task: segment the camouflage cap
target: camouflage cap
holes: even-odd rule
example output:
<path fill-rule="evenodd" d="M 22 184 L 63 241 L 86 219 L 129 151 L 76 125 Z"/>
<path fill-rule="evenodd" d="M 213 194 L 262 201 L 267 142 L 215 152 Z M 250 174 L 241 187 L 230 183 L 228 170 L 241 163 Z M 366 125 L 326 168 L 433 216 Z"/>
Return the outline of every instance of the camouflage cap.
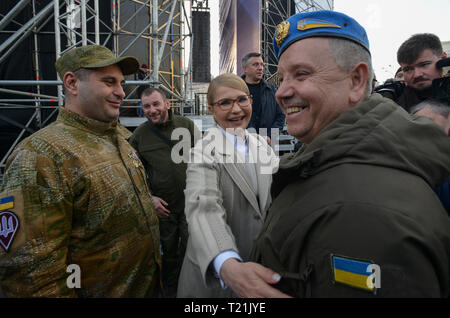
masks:
<path fill-rule="evenodd" d="M 117 64 L 121 69 L 124 75 L 134 74 L 139 68 L 139 63 L 136 58 L 129 56 L 117 58 L 114 55 L 108 48 L 100 45 L 88 45 L 86 46 L 77 47 L 66 52 L 60 57 L 59 57 L 55 63 L 56 70 L 61 80 L 66 72 L 74 72 L 82 68 L 91 69 L 99 68 Z"/>

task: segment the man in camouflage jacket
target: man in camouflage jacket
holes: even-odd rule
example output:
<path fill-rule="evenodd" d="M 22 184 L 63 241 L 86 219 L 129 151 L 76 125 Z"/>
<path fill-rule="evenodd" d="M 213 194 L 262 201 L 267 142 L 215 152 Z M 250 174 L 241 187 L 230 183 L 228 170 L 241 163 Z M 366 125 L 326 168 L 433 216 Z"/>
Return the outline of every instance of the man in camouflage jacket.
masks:
<path fill-rule="evenodd" d="M 134 57 L 115 58 L 112 52 L 103 46 L 91 45 L 73 49 L 64 54 L 55 64 L 66 90 L 66 102 L 55 122 L 26 139 L 17 147 L 8 160 L 3 184 L 0 191 L 0 287 L 6 297 L 147 297 L 156 296 L 160 282 L 160 262 L 158 222 L 151 197 L 146 184 L 144 168 L 126 139 L 132 134 L 117 122 L 120 104 L 125 95 L 122 86 L 125 75 L 134 73 L 140 65 Z"/>

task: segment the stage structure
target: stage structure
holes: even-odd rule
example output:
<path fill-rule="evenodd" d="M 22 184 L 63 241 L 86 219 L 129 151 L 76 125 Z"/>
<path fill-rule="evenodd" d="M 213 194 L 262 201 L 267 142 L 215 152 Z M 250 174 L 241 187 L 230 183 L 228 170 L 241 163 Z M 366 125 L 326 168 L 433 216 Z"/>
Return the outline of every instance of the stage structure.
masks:
<path fill-rule="evenodd" d="M 193 68 L 192 75 L 193 82 L 209 83 L 211 79 L 211 62 L 210 53 L 211 47 L 210 42 L 210 10 L 208 0 L 198 1 L 200 0 L 192 0 L 191 3 L 192 25 L 192 68 Z"/>
<path fill-rule="evenodd" d="M 254 0 L 235 0 L 233 1 L 225 0 L 220 1 L 220 16 L 219 27 L 221 36 L 219 45 L 220 49 L 220 66 L 219 64 L 220 73 L 225 73 L 229 72 L 241 75 L 243 74 L 241 63 L 242 57 L 249 52 L 258 52 L 260 47 L 260 33 L 261 27 L 260 10 L 261 6 L 260 1 Z"/>
<path fill-rule="evenodd" d="M 121 116 L 139 116 L 138 98 L 136 93 L 138 85 L 147 85 L 160 86 L 170 97 L 175 111 L 185 115 L 193 109 L 194 98 L 185 98 L 193 95 L 189 90 L 191 86 L 191 56 L 186 54 L 184 44 L 192 36 L 190 10 L 185 7 L 185 0 L 114 0 L 108 1 L 90 0 L 3 0 L 0 3 L 0 143 L 0 181 L 7 157 L 22 139 L 56 119 L 57 108 L 63 104 L 63 93 L 61 83 L 54 68 L 54 63 L 61 54 L 76 46 L 92 44 L 100 44 L 108 47 L 118 56 L 132 55 L 137 57 L 143 68 L 134 76 L 126 76 L 125 90 L 127 95 L 121 107 Z"/>
<path fill-rule="evenodd" d="M 276 31 L 276 26 L 293 14 L 302 12 L 322 10 L 333 10 L 334 6 L 334 0 L 288 0 L 284 1 L 270 0 L 261 0 L 261 20 L 262 24 L 261 29 L 261 53 L 266 64 L 265 79 L 278 86 L 278 80 L 276 76 L 276 62 L 277 60 L 274 53 L 272 41 Z"/>
<path fill-rule="evenodd" d="M 56 119 L 57 109 L 63 102 L 62 87 L 54 69 L 55 59 L 72 47 L 96 43 L 109 47 L 117 56 L 134 55 L 142 65 L 147 67 L 135 77 L 127 76 L 125 88 L 127 95 L 121 108 L 121 114 L 137 113 L 139 107 L 136 92 L 138 85 L 149 84 L 161 87 L 171 98 L 174 107 L 180 114 L 189 114 L 193 112 L 196 97 L 193 90 L 193 50 L 187 50 L 185 46 L 193 47 L 192 18 L 199 12 L 208 22 L 208 0 L 203 0 L 1 0 L 0 5 L 0 145 L 0 182 L 6 159 L 19 141 Z M 325 0 L 310 1 L 246 0 L 238 3 L 241 7 L 231 8 L 247 15 L 254 9 L 251 2 L 258 3 L 260 28 L 253 33 L 259 33 L 259 46 L 267 64 L 266 79 L 276 84 L 276 61 L 273 54 L 272 40 L 277 24 L 296 12 L 324 9 L 333 9 L 333 1 Z M 203 69 L 197 67 L 200 82 L 208 82 L 209 68 L 203 64 Z M 213 0 L 226 7 L 235 0 Z M 238 59 L 235 55 L 236 73 Z M 208 54 L 203 49 L 202 53 L 208 58 Z M 208 36 L 206 30 L 201 36 Z M 237 40 L 238 34 L 232 34 Z M 207 41 L 201 43 L 207 47 Z M 242 34 L 238 37 L 241 43 Z"/>

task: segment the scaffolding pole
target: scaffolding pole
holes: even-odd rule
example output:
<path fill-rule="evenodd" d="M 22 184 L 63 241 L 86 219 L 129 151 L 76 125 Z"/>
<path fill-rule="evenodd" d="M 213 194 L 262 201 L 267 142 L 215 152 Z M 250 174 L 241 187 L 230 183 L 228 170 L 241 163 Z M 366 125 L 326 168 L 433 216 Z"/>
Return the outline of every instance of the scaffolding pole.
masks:
<path fill-rule="evenodd" d="M 271 82 L 276 86 L 278 86 L 278 81 L 276 71 L 275 55 L 272 42 L 276 32 L 277 24 L 285 20 L 295 13 L 310 11 L 325 10 L 333 10 L 334 2 L 333 0 L 298 0 L 294 1 L 294 7 L 291 6 L 291 1 L 266 0 L 262 0 L 261 11 L 261 54 L 266 64 L 265 77 L 266 80 Z M 271 60 L 273 64 L 269 64 Z"/>
<path fill-rule="evenodd" d="M 9 47 L 8 51 L 0 57 L 0 63 L 4 61 L 16 48 L 33 30 L 33 27 L 42 20 L 50 13 L 52 8 L 52 4 L 50 2 L 48 5 L 29 21 L 24 25 L 20 29 L 14 33 L 4 42 L 0 46 L 0 54 Z"/>
<path fill-rule="evenodd" d="M 157 34 L 158 26 L 158 0 L 153 0 L 152 3 L 152 33 L 153 37 L 152 44 L 152 57 L 153 69 L 152 78 L 153 82 L 158 82 L 159 80 L 159 60 L 157 60 L 158 53 L 158 38 Z"/>
<path fill-rule="evenodd" d="M 18 14 L 22 11 L 22 9 L 26 7 L 28 4 L 30 0 L 21 0 L 21 1 L 17 3 L 13 9 L 9 11 L 7 15 L 1 20 L 0 21 L 0 31 L 4 29 L 16 16 Z"/>
<path fill-rule="evenodd" d="M 38 129 L 42 128 L 57 111 L 58 106 L 63 106 L 62 79 L 55 73 L 56 80 L 49 80 L 42 78 L 39 42 L 41 35 L 54 33 L 55 53 L 55 60 L 72 47 L 93 44 L 99 44 L 112 47 L 113 54 L 121 56 L 131 49 L 139 38 L 148 40 L 151 47 L 147 59 L 153 67 L 152 76 L 141 81 L 126 80 L 125 85 L 145 85 L 160 86 L 180 108 L 193 106 L 193 99 L 189 96 L 190 78 L 189 73 L 192 62 L 182 63 L 183 41 L 190 41 L 192 34 L 190 28 L 191 22 L 182 0 L 116 0 L 99 2 L 98 0 L 53 0 L 38 7 L 36 1 L 20 0 L 14 6 L 0 21 L 0 31 L 6 34 L 5 28 L 14 24 L 15 30 L 0 45 L 0 63 L 12 56 L 18 45 L 32 35 L 32 51 L 30 55 L 34 69 L 32 78 L 25 78 L 18 80 L 0 79 L 0 90 L 6 97 L 0 100 L 0 109 L 34 109 L 35 111 L 26 122 L 19 123 L 4 117 L 0 113 L 0 119 L 21 129 L 15 140 L 10 146 L 4 157 L 0 159 L 0 178 L 7 158 L 25 133 L 31 133 L 31 126 L 34 122 Z M 148 22 L 142 30 L 127 30 L 128 26 L 135 20 L 138 13 L 148 9 Z M 125 23 L 121 24 L 120 17 L 120 6 L 135 6 L 136 12 L 126 19 Z M 20 26 L 14 19 L 27 8 L 31 8 L 32 17 Z M 174 54 L 180 62 L 180 70 L 175 71 L 172 65 L 166 70 L 161 68 L 161 62 L 174 59 Z M 137 99 L 132 98 L 133 89 L 124 100 L 121 108 L 137 108 Z M 100 9 L 110 4 L 111 14 L 107 21 L 100 14 Z M 42 93 L 42 86 L 55 86 L 57 96 Z M 41 115 L 41 109 L 54 109 L 53 113 L 45 120 Z M 33 91 L 17 89 L 8 89 L 7 86 L 34 86 Z M 53 18 L 52 32 L 42 32 L 43 27 Z M 126 34 L 132 39 L 124 45 L 118 39 Z M 168 72 L 171 77 L 167 82 L 164 78 Z M 188 32 L 184 34 L 184 26 L 187 26 Z M 100 27 L 107 30 L 101 32 Z M 177 30 L 170 28 L 176 26 Z M 176 85 L 181 85 L 179 90 Z"/>

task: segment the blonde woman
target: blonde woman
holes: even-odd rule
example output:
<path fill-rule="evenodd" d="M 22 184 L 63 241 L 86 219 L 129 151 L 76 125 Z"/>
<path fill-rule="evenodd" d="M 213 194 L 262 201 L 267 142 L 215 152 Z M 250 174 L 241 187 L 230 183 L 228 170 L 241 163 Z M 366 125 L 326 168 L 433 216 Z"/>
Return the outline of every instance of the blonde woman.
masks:
<path fill-rule="evenodd" d="M 208 130 L 202 140 L 198 142 L 191 153 L 191 160 L 188 165 L 185 195 L 186 201 L 185 211 L 189 229 L 189 239 L 178 285 L 178 297 L 279 297 L 285 295 L 269 285 L 277 283 L 280 277 L 275 272 L 258 264 L 248 261 L 253 242 L 262 227 L 266 212 L 271 203 L 270 188 L 272 177 L 278 166 L 278 159 L 263 137 L 249 133 L 246 129 L 252 113 L 252 100 L 247 86 L 241 78 L 233 74 L 223 74 L 213 79 L 209 86 L 207 95 L 209 112 L 213 115 L 216 125 Z"/>

